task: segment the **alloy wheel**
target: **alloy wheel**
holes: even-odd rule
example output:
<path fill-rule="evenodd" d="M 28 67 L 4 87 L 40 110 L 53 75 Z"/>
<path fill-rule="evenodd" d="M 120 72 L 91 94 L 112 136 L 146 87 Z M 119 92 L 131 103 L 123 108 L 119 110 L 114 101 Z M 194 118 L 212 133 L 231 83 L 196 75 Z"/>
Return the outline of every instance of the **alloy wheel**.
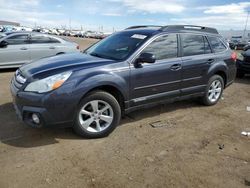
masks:
<path fill-rule="evenodd" d="M 209 101 L 213 103 L 217 101 L 219 98 L 221 94 L 222 90 L 222 83 L 218 80 L 214 80 L 210 86 L 208 92 L 208 97 Z"/>
<path fill-rule="evenodd" d="M 79 113 L 79 120 L 81 127 L 88 131 L 88 132 L 97 133 L 102 131 L 106 129 L 110 126 L 113 121 L 114 117 L 114 113 L 112 108 L 107 102 L 100 100 L 92 100 L 85 104 L 81 109 Z"/>

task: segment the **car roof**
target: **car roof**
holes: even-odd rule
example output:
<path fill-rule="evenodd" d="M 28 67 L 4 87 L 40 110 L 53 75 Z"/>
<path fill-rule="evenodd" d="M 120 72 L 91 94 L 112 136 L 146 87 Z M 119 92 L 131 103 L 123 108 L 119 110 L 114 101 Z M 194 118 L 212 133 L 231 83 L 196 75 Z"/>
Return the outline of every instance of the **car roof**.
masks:
<path fill-rule="evenodd" d="M 131 32 L 131 34 L 134 33 L 148 35 L 155 35 L 161 33 L 187 33 L 204 34 L 215 35 L 219 35 L 218 31 L 214 28 L 206 27 L 202 26 L 188 25 L 172 25 L 164 26 L 146 25 L 147 26 L 141 25 L 143 26 L 133 26 L 126 29 L 121 32 Z"/>

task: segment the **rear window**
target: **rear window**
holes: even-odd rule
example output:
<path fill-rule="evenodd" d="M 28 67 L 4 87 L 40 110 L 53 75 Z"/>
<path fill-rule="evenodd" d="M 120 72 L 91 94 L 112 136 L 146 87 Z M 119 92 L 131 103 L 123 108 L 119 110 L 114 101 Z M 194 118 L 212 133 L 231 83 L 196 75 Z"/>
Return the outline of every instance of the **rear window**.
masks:
<path fill-rule="evenodd" d="M 226 48 L 226 47 L 223 43 L 219 37 L 216 37 L 208 36 L 208 39 L 212 48 L 215 53 L 221 52 L 227 49 Z"/>
<path fill-rule="evenodd" d="M 183 34 L 182 33 L 181 38 L 183 50 L 183 56 L 187 56 L 198 55 L 204 54 L 211 53 L 211 50 L 207 40 L 206 39 L 206 38 L 201 35 Z"/>

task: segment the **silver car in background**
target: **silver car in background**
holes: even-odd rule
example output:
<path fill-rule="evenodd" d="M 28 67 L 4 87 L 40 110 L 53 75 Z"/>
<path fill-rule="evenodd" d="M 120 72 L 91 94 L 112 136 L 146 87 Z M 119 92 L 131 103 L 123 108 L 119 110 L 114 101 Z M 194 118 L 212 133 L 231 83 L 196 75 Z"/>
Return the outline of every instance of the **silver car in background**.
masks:
<path fill-rule="evenodd" d="M 61 38 L 45 34 L 33 32 L 16 32 L 12 33 L 7 33 L 0 37 L 0 69 L 5 68 L 13 68 L 21 66 L 23 64 L 28 63 L 41 58 L 67 53 L 80 52 L 78 44 L 71 42 L 65 40 Z"/>

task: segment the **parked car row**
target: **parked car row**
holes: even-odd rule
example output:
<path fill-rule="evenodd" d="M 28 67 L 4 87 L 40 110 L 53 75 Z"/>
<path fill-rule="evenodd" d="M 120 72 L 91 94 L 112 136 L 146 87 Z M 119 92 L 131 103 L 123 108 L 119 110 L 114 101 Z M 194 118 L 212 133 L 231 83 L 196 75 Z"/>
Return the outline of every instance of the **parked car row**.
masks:
<path fill-rule="evenodd" d="M 108 36 L 108 34 L 104 34 L 103 32 L 89 31 L 69 31 L 67 30 L 59 34 L 60 35 L 67 36 L 76 37 L 89 38 L 102 39 Z"/>
<path fill-rule="evenodd" d="M 244 40 L 240 40 L 232 39 L 233 40 L 229 40 L 228 42 L 231 49 L 236 50 L 243 50 L 245 51 L 250 48 L 250 39 L 249 41 L 245 40 L 244 42 Z"/>
<path fill-rule="evenodd" d="M 67 36 L 76 37 L 89 38 L 102 39 L 106 37 L 112 33 L 108 33 L 93 31 L 88 31 L 76 30 L 58 29 L 50 29 L 38 27 L 32 29 L 32 28 L 20 26 L 10 26 L 4 25 L 6 26 L 0 26 L 0 32 L 6 32 L 21 31 L 25 31 L 32 32 L 30 31 L 36 32 L 40 32 L 40 33 L 56 35 Z"/>

